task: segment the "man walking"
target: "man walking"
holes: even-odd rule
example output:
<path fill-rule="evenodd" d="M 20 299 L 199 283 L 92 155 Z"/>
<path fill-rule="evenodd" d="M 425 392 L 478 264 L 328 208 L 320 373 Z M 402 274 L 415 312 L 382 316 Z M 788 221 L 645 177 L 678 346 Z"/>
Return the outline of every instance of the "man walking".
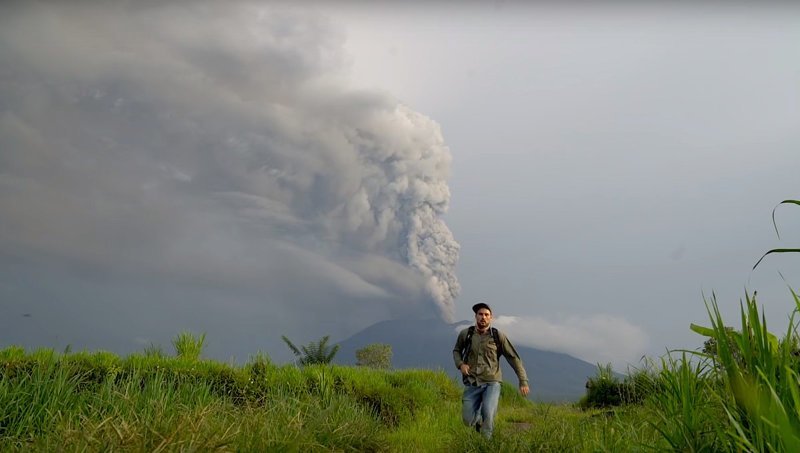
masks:
<path fill-rule="evenodd" d="M 500 386 L 502 379 L 499 358 L 504 356 L 518 377 L 520 394 L 527 396 L 529 392 L 528 380 L 521 358 L 505 335 L 495 328 L 491 327 L 492 315 L 491 309 L 486 303 L 480 302 L 472 307 L 475 317 L 476 324 L 460 331 L 453 352 L 453 356 L 456 367 L 460 370 L 465 387 L 462 399 L 462 419 L 466 426 L 472 426 L 487 438 L 491 438 L 500 395 Z"/>

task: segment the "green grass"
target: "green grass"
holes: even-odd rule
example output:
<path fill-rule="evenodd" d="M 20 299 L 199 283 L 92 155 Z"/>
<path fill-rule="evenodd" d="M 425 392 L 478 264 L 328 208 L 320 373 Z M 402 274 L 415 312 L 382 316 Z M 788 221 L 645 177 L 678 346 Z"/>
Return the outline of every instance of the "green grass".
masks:
<path fill-rule="evenodd" d="M 29 351 L 12 347 L 0 351 L 0 451 L 178 451 L 495 451 L 500 450 L 535 451 L 562 451 L 566 448 L 587 451 L 611 451 L 630 441 L 624 427 L 635 422 L 637 417 L 580 410 L 576 407 L 533 404 L 519 396 L 517 389 L 504 383 L 495 438 L 489 442 L 460 423 L 460 386 L 444 373 L 425 370 L 384 370 L 359 367 L 313 365 L 299 368 L 292 365 L 276 366 L 263 354 L 255 355 L 248 364 L 238 367 L 213 361 L 146 353 L 122 358 L 107 352 L 60 354 L 48 349 Z M 651 429 L 644 441 L 651 442 L 655 431 Z"/>
<path fill-rule="evenodd" d="M 353 389 L 358 385 L 367 392 L 371 383 L 379 386 L 386 380 L 379 376 L 360 376 L 368 382 L 358 383 L 348 379 L 349 369 L 270 367 L 260 375 L 252 373 L 253 366 L 239 368 L 208 361 L 186 361 L 180 358 L 158 358 L 135 356 L 125 359 L 109 360 L 108 353 L 65 355 L 59 356 L 49 351 L 36 351 L 24 356 L 17 347 L 1 351 L 0 408 L 0 450 L 23 451 L 100 450 L 111 449 L 143 451 L 178 450 L 366 451 L 386 450 L 386 421 L 403 411 L 404 395 L 398 395 L 396 401 L 380 400 L 375 404 Z"/>
<path fill-rule="evenodd" d="M 714 298 L 708 304 L 711 327 L 693 326 L 692 330 L 715 339 L 713 352 L 676 351 L 618 380 L 609 367 L 600 367 L 582 404 L 534 404 L 521 397 L 514 386 L 503 384 L 495 434 L 490 441 L 460 423 L 461 386 L 444 373 L 425 370 L 390 370 L 330 365 L 277 366 L 262 352 L 241 367 L 199 358 L 203 343 L 192 336 L 173 358 L 154 348 L 124 358 L 107 352 L 57 353 L 48 349 L 29 351 L 13 346 L 0 351 L 0 451 L 305 451 L 470 452 L 511 451 L 547 452 L 732 451 L 800 451 L 800 363 L 794 314 L 782 339 L 769 332 L 755 301 L 749 294 L 741 305 L 740 325 L 736 328 L 725 326 Z M 800 308 L 800 298 L 793 293 L 796 313 Z"/>

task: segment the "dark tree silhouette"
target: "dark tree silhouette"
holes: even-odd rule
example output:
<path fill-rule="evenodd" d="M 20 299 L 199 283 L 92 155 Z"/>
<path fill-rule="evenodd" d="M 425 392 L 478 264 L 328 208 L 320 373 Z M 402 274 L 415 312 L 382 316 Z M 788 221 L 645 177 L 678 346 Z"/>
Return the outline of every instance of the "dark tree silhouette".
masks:
<path fill-rule="evenodd" d="M 339 349 L 339 345 L 332 346 L 328 345 L 329 336 L 327 335 L 315 342 L 313 341 L 306 345 L 299 348 L 292 343 L 286 336 L 282 335 L 282 339 L 297 358 L 300 365 L 323 364 L 328 364 L 332 361 Z"/>

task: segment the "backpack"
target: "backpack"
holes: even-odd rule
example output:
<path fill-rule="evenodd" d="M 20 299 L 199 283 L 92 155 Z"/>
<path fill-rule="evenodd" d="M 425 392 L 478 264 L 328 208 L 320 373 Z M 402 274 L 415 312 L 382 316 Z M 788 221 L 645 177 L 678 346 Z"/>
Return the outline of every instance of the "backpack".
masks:
<path fill-rule="evenodd" d="M 469 327 L 467 334 L 464 341 L 464 345 L 461 354 L 462 361 L 466 362 L 469 354 L 471 350 L 471 340 L 473 335 L 475 331 L 475 325 Z M 498 360 L 504 353 L 498 330 L 491 326 L 491 334 L 497 349 Z"/>

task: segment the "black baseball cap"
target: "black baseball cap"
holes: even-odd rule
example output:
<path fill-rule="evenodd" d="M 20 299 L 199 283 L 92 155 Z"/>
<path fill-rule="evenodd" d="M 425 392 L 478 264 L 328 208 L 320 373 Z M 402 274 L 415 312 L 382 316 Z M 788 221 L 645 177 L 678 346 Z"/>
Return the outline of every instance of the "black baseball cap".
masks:
<path fill-rule="evenodd" d="M 491 314 L 492 310 L 491 307 L 487 304 L 483 302 L 479 302 L 472 307 L 473 312 L 477 314 L 479 310 L 484 308 L 490 311 Z"/>

